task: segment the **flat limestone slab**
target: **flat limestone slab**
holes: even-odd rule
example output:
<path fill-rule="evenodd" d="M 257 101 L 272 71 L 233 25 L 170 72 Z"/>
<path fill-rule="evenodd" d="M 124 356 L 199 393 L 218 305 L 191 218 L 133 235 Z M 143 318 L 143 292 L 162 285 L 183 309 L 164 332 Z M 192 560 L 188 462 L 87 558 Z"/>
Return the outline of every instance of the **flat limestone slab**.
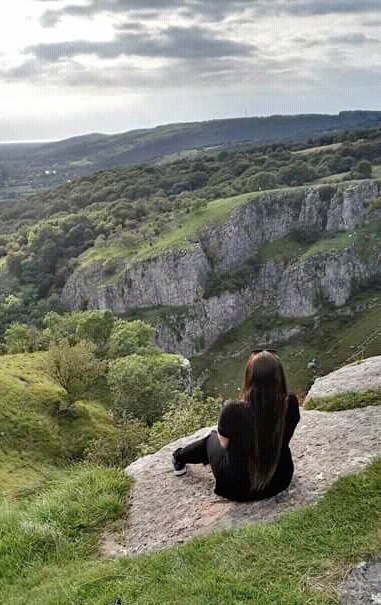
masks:
<path fill-rule="evenodd" d="M 381 355 L 368 358 L 360 362 L 356 362 L 341 368 L 322 377 L 316 379 L 308 393 L 306 400 L 313 397 L 322 397 L 335 395 L 342 392 L 364 392 L 370 390 L 381 390 Z"/>
<path fill-rule="evenodd" d="M 194 434 L 171 443 L 154 454 L 141 458 L 127 467 L 126 474 L 134 479 L 131 495 L 131 504 L 126 527 L 122 535 L 105 535 L 100 546 L 101 552 L 107 556 L 130 555 L 165 548 L 220 529 L 238 527 L 248 524 L 275 519 L 284 513 L 316 501 L 340 476 L 348 474 L 367 465 L 375 455 L 381 455 L 381 406 L 370 407 L 339 412 L 301 411 L 301 420 L 291 441 L 291 448 L 295 466 L 295 473 L 289 489 L 273 498 L 264 501 L 248 503 L 234 503 L 213 494 L 214 479 L 209 466 L 189 465 L 187 474 L 181 477 L 174 476 L 171 461 L 171 451 L 207 434 L 211 429 L 203 429 Z"/>

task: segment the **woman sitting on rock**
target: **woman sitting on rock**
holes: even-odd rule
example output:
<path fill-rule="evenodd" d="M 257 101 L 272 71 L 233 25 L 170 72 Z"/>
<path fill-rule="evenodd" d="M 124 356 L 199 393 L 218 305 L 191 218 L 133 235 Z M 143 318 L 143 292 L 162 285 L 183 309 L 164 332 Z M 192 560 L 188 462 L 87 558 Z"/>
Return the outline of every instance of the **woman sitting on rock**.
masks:
<path fill-rule="evenodd" d="M 212 431 L 208 436 L 174 452 L 173 457 L 174 471 L 176 475 L 186 474 L 186 464 L 210 464 L 216 480 L 215 493 L 226 498 L 237 501 L 258 500 L 274 496 L 289 486 L 294 469 L 289 443 L 300 417 L 298 400 L 293 394 L 288 395 L 285 374 L 280 360 L 275 351 L 263 350 L 254 350 L 248 360 L 244 376 L 240 401 L 227 401 L 222 409 L 218 424 L 218 431 Z"/>

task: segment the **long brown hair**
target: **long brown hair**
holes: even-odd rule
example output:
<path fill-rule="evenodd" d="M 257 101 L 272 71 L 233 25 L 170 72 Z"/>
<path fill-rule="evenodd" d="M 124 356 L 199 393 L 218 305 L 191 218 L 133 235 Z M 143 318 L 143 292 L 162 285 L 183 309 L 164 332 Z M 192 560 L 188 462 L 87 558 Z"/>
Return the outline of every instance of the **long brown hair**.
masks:
<path fill-rule="evenodd" d="M 246 444 L 248 455 L 251 490 L 262 490 L 272 479 L 279 461 L 283 437 L 287 407 L 287 387 L 285 373 L 279 357 L 274 353 L 267 351 L 252 353 L 247 362 L 242 385 L 241 398 L 250 409 L 252 414 L 253 428 L 252 438 Z"/>

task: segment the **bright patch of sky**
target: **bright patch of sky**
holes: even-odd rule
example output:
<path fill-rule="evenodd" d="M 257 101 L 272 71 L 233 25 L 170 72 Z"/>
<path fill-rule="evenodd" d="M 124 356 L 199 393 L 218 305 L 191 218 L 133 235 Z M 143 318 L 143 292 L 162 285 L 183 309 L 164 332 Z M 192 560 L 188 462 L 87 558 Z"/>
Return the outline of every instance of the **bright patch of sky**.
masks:
<path fill-rule="evenodd" d="M 312 112 L 333 113 L 346 109 L 381 109 L 381 0 L 223 0 L 14 0 L 0 4 L 0 21 L 2 28 L 0 39 L 0 140 L 52 139 L 90 132 L 117 132 L 169 122 L 188 121 L 247 115 L 291 114 Z"/>

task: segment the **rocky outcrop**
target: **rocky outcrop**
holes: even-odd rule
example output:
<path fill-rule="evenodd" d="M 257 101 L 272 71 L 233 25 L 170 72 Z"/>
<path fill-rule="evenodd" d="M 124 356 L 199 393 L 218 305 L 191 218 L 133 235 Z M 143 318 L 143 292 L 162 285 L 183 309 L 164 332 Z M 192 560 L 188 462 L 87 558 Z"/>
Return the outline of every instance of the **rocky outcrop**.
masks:
<path fill-rule="evenodd" d="M 273 520 L 284 513 L 314 502 L 321 497 L 332 483 L 342 476 L 364 467 L 376 456 L 381 455 L 381 406 L 370 407 L 337 412 L 326 412 L 301 410 L 301 420 L 291 441 L 291 447 L 295 468 L 295 473 L 289 488 L 274 498 L 258 502 L 236 503 L 214 495 L 214 479 L 209 466 L 189 465 L 187 474 L 180 478 L 174 476 L 171 461 L 171 453 L 178 447 L 183 447 L 196 439 L 206 436 L 213 427 L 201 429 L 194 434 L 171 443 L 152 455 L 143 457 L 127 467 L 126 473 L 133 481 L 128 523 L 121 535 L 106 535 L 102 543 L 102 551 L 108 555 L 135 554 L 149 551 L 184 542 L 217 529 L 234 528 L 253 523 Z M 368 365 L 365 361 L 359 368 L 356 378 L 359 382 L 359 389 L 366 382 L 368 375 Z M 329 375 L 332 383 L 336 382 L 337 388 L 342 389 L 341 374 L 335 373 Z M 352 365 L 341 370 L 349 373 L 354 369 Z M 375 363 L 371 358 L 369 364 Z"/>
<path fill-rule="evenodd" d="M 306 399 L 332 396 L 344 392 L 364 392 L 370 390 L 380 390 L 380 401 L 381 399 L 381 356 L 375 356 L 345 366 L 325 376 L 317 378 L 309 391 Z"/>
<path fill-rule="evenodd" d="M 225 225 L 204 226 L 200 235 L 200 242 L 185 250 L 169 250 L 155 257 L 133 262 L 117 261 L 117 274 L 111 278 L 107 274 L 107 266 L 95 261 L 79 269 L 70 277 L 63 291 L 63 301 L 69 309 L 95 308 L 109 309 L 122 316 L 132 309 L 162 306 L 174 311 L 166 314 L 168 321 L 159 322 L 156 331 L 156 341 L 164 350 L 189 355 L 209 347 L 219 336 L 252 315 L 259 306 L 264 306 L 284 317 L 306 317 L 317 312 L 323 302 L 338 306 L 347 303 L 355 288 L 372 279 L 381 277 L 381 249 L 370 261 L 350 246 L 330 252 L 319 252 L 294 260 L 281 262 L 259 261 L 257 270 L 248 273 L 245 283 L 234 291 L 225 290 L 217 296 L 211 296 L 208 289 L 212 274 L 220 275 L 223 282 L 229 272 L 236 270 L 258 254 L 264 244 L 283 237 L 296 229 L 307 229 L 321 233 L 352 230 L 371 220 L 369 204 L 378 194 L 378 187 L 372 180 L 342 186 L 339 190 L 326 186 L 264 194 L 234 209 Z M 179 324 L 179 306 L 181 319 Z"/>
<path fill-rule="evenodd" d="M 381 407 L 367 407 L 367 408 L 338 412 L 301 411 L 301 420 L 290 443 L 296 472 L 288 490 L 269 500 L 249 503 L 235 503 L 213 495 L 214 480 L 209 466 L 189 465 L 187 474 L 180 478 L 174 476 L 171 461 L 171 454 L 174 450 L 208 434 L 211 428 L 203 429 L 192 435 L 172 443 L 152 455 L 139 459 L 126 469 L 126 474 L 134 479 L 129 512 L 128 524 L 122 535 L 105 537 L 102 549 L 106 555 L 137 554 L 184 542 L 218 529 L 235 528 L 248 524 L 272 520 L 284 513 L 314 502 L 323 495 L 329 486 L 341 476 L 348 474 L 367 465 L 375 455 L 381 455 Z"/>

